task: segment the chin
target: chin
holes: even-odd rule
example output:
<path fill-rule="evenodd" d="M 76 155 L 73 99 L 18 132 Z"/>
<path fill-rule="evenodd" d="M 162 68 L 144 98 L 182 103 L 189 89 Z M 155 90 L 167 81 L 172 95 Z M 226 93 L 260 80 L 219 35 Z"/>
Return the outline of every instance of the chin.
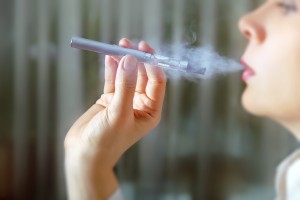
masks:
<path fill-rule="evenodd" d="M 250 95 L 248 91 L 247 93 L 247 90 L 245 90 L 241 98 L 241 103 L 244 109 L 249 113 L 253 115 L 260 116 L 266 116 L 266 115 L 263 111 L 262 106 L 259 105 L 258 100 L 259 99 L 255 98 L 255 95 Z"/>
<path fill-rule="evenodd" d="M 300 125 L 300 105 L 299 100 L 287 104 L 288 100 L 283 101 L 283 100 L 279 101 L 278 99 L 273 99 L 271 100 L 265 96 L 264 96 L 260 93 L 253 90 L 249 88 L 246 88 L 243 93 L 241 99 L 241 103 L 244 109 L 249 113 L 256 116 L 262 117 L 266 117 L 275 121 L 281 124 L 289 124 L 287 123 L 298 121 Z"/>

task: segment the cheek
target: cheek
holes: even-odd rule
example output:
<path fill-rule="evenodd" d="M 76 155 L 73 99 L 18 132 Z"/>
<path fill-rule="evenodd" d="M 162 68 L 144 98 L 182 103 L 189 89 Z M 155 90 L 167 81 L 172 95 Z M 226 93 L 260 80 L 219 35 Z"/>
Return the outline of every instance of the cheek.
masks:
<path fill-rule="evenodd" d="M 281 60 L 277 60 L 276 63 L 278 63 L 276 69 L 278 70 L 277 77 L 278 77 L 277 81 L 277 85 L 278 89 L 272 92 L 278 95 L 272 100 L 277 103 L 278 109 L 277 108 L 279 117 L 286 119 L 300 119 L 300 42 L 299 44 L 300 39 L 297 35 L 297 40 L 295 39 L 290 41 L 286 41 L 286 46 L 282 47 L 287 50 L 282 51 Z M 295 41 L 299 41 L 296 44 Z M 291 42 L 294 41 L 294 43 Z"/>
<path fill-rule="evenodd" d="M 260 57 L 254 57 L 255 62 L 253 62 L 255 70 L 255 75 L 248 83 L 243 94 L 242 99 L 242 103 L 245 109 L 249 112 L 256 115 L 261 115 L 266 116 L 270 115 L 270 110 L 276 106 L 276 102 L 272 101 L 278 97 L 278 92 L 283 85 L 278 81 L 281 77 L 281 70 L 278 66 L 274 64 L 274 59 L 267 56 L 266 52 L 271 53 L 275 52 L 268 49 L 264 49 L 264 51 L 259 52 Z"/>
<path fill-rule="evenodd" d="M 260 66 L 255 77 L 249 83 L 244 92 L 242 98 L 242 103 L 245 109 L 249 112 L 256 115 L 265 116 L 277 119 L 297 118 L 300 119 L 300 55 L 292 57 L 290 53 L 289 55 L 282 55 L 283 58 L 287 57 L 290 59 L 269 59 L 266 57 L 260 60 Z"/>
<path fill-rule="evenodd" d="M 291 68 L 290 73 L 285 74 L 283 80 L 282 78 L 281 84 L 283 85 L 282 89 L 279 94 L 278 92 L 277 98 L 278 106 L 280 106 L 281 113 L 281 117 L 285 118 L 296 119 L 296 118 L 300 119 L 300 66 L 297 67 L 299 68 L 292 70 Z"/>
<path fill-rule="evenodd" d="M 242 98 L 242 103 L 245 109 L 253 114 L 271 117 L 276 119 L 281 118 L 296 118 L 300 119 L 300 36 L 299 38 L 300 33 L 298 28 L 292 29 L 290 25 L 287 29 L 282 29 L 282 33 L 278 30 L 270 35 L 265 43 L 258 48 L 254 48 L 250 55 L 251 63 L 255 69 L 256 75 L 249 83 L 244 92 Z"/>

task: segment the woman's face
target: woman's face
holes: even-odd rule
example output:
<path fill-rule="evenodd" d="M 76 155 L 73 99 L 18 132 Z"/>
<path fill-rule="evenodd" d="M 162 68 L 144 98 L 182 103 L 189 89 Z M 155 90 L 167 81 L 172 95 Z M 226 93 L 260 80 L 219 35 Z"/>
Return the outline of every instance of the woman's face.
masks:
<path fill-rule="evenodd" d="M 279 121 L 285 122 L 296 121 L 300 122 L 300 0 L 269 0 L 256 10 L 241 18 L 239 25 L 241 32 L 246 36 L 249 41 L 248 45 L 242 58 L 242 62 L 244 63 L 246 68 L 243 74 L 243 79 L 247 85 L 242 97 L 242 103 L 246 110 L 256 115 L 267 116 Z"/>

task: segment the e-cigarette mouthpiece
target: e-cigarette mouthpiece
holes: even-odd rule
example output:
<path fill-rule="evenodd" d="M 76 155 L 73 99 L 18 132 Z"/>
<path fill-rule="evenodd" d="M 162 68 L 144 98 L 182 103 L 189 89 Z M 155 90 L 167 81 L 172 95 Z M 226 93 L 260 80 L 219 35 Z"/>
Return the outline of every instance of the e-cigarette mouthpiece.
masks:
<path fill-rule="evenodd" d="M 136 57 L 139 62 L 149 63 L 150 64 L 159 66 L 164 68 L 177 70 L 180 71 L 190 73 L 196 73 L 204 75 L 206 70 L 207 69 L 203 68 L 198 70 L 191 69 L 193 68 L 189 66 L 189 62 L 184 60 L 176 59 L 156 54 L 152 54 L 132 49 L 124 48 L 121 47 L 116 45 L 112 45 L 91 40 L 78 37 L 73 37 L 71 41 L 71 47 L 80 49 L 85 50 L 91 51 L 108 55 L 120 56 L 131 55 Z"/>

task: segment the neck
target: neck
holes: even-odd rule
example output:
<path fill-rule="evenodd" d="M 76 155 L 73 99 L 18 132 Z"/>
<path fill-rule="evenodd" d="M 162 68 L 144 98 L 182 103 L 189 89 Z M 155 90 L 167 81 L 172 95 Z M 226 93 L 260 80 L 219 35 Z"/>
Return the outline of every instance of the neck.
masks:
<path fill-rule="evenodd" d="M 282 124 L 290 131 L 291 131 L 294 136 L 300 141 L 300 120 L 299 120 L 295 122 L 285 122 L 280 124 Z"/>

